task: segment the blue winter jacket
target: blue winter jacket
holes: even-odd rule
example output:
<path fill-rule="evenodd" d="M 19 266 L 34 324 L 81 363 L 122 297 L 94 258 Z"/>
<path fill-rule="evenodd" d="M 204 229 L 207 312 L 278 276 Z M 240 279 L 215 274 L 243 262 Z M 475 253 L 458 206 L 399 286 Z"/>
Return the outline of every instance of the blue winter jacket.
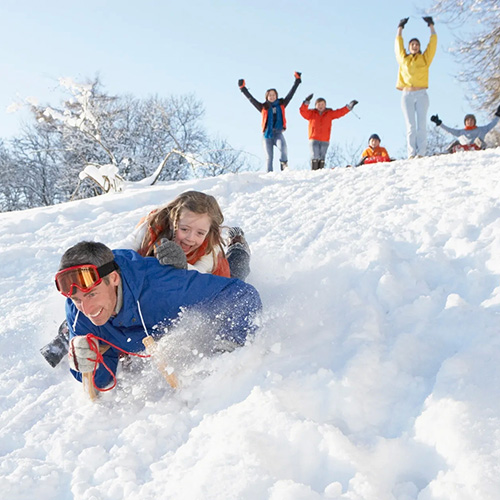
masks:
<path fill-rule="evenodd" d="M 164 331 L 156 326 L 169 326 L 179 315 L 182 307 L 185 311 L 195 310 L 201 313 L 207 320 L 207 335 L 219 336 L 242 345 L 244 344 L 248 334 L 255 332 L 254 318 L 262 306 L 259 295 L 255 288 L 242 281 L 161 265 L 156 258 L 150 257 L 145 258 L 131 250 L 114 250 L 115 260 L 120 269 L 123 292 L 123 305 L 119 313 L 102 326 L 96 326 L 82 313 L 77 310 L 70 298 L 66 302 L 66 315 L 71 338 L 76 335 L 84 335 L 91 333 L 106 340 L 124 350 L 130 352 L 137 352 L 145 350 L 141 340 L 146 336 L 139 312 L 139 306 L 148 333 L 154 336 L 162 335 Z M 97 370 L 95 380 L 97 386 L 102 388 L 111 382 L 112 376 L 101 363 Z M 111 347 L 103 356 L 106 365 L 115 373 L 120 352 Z M 81 381 L 81 373 L 71 370 L 76 379 Z"/>

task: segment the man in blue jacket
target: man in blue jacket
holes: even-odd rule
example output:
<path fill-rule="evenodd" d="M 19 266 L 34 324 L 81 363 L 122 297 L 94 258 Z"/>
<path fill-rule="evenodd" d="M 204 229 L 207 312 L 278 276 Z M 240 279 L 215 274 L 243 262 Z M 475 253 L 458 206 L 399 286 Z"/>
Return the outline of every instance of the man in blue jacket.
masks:
<path fill-rule="evenodd" d="M 254 319 L 262 306 L 259 295 L 255 288 L 237 279 L 230 279 L 161 265 L 156 258 L 144 258 L 132 250 L 111 250 L 101 243 L 83 241 L 68 249 L 61 258 L 60 269 L 55 278 L 57 289 L 67 297 L 66 316 L 70 332 L 69 356 L 71 371 L 77 380 L 82 381 L 82 373 L 94 371 L 96 355 L 92 350 L 87 337 L 89 333 L 104 340 L 100 344 L 112 345 L 103 355 L 95 374 L 95 384 L 102 389 L 112 381 L 116 372 L 120 350 L 134 353 L 144 350 L 143 340 L 147 335 L 159 336 L 182 314 L 196 313 L 202 316 L 208 334 L 237 345 L 243 345 L 248 335 L 255 331 Z"/>

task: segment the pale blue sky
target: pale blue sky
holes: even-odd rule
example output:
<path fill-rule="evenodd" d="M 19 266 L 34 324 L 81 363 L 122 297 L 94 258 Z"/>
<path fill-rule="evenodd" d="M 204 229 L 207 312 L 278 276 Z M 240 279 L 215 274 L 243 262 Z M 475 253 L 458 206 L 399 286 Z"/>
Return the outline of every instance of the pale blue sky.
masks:
<path fill-rule="evenodd" d="M 405 129 L 400 106 L 400 93 L 395 88 L 397 69 L 393 46 L 398 22 L 401 17 L 411 17 L 404 31 L 405 42 L 415 35 L 426 46 L 430 31 L 420 16 L 420 8 L 430 3 L 399 0 L 376 2 L 311 0 L 297 1 L 232 1 L 222 0 L 181 2 L 144 0 L 140 2 L 122 0 L 73 2 L 67 1 L 3 0 L 0 6 L 0 44 L 4 48 L 0 66 L 0 137 L 7 138 L 18 133 L 24 114 L 8 114 L 5 109 L 14 101 L 34 96 L 42 103 L 58 104 L 57 79 L 70 76 L 78 81 L 99 74 L 109 94 L 131 94 L 139 97 L 193 93 L 204 102 L 206 113 L 204 123 L 210 133 L 225 138 L 234 146 L 256 155 L 264 166 L 260 128 L 260 116 L 236 87 L 238 78 L 245 78 L 248 88 L 261 101 L 267 88 L 276 87 L 280 95 L 285 95 L 293 83 L 293 72 L 297 70 L 303 72 L 303 82 L 287 109 L 288 129 L 286 133 L 291 168 L 308 168 L 307 122 L 299 115 L 298 108 L 307 94 L 324 97 L 329 107 L 339 108 L 355 98 L 360 103 L 354 110 L 360 119 L 351 114 L 333 122 L 332 141 L 345 144 L 366 144 L 370 134 L 377 132 L 392 156 L 404 155 Z M 448 125 L 460 125 L 465 113 L 471 111 L 464 88 L 454 79 L 460 68 L 448 52 L 453 42 L 449 29 L 436 18 L 438 50 L 430 71 L 430 115 L 437 112 Z"/>

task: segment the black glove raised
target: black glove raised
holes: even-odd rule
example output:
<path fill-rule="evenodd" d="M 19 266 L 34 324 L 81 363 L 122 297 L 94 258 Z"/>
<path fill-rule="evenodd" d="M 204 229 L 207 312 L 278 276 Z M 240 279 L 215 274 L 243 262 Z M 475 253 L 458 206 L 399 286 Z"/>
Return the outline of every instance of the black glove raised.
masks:
<path fill-rule="evenodd" d="M 404 28 L 409 19 L 410 18 L 404 18 L 402 19 L 401 19 L 399 23 L 398 28 Z"/>
<path fill-rule="evenodd" d="M 245 87 L 245 80 L 243 79 L 239 79 L 238 81 L 238 85 L 240 89 L 244 87 Z"/>
<path fill-rule="evenodd" d="M 500 117 L 500 106 L 499 106 L 496 111 L 495 116 Z"/>
<path fill-rule="evenodd" d="M 155 256 L 162 265 L 169 265 L 179 269 L 187 269 L 187 261 L 186 256 L 181 247 L 174 242 L 163 237 L 159 242 L 155 243 L 155 247 L 154 250 Z"/>
<path fill-rule="evenodd" d="M 313 94 L 312 93 L 306 97 L 304 101 L 304 103 L 309 104 L 311 101 L 313 97 Z"/>
<path fill-rule="evenodd" d="M 430 120 L 435 123 L 436 127 L 437 126 L 441 125 L 442 121 L 443 120 L 440 120 L 437 114 L 431 116 Z"/>
<path fill-rule="evenodd" d="M 426 22 L 428 26 L 430 26 L 434 25 L 434 22 L 432 17 L 430 16 L 425 16 L 421 18 Z"/>
<path fill-rule="evenodd" d="M 350 111 L 352 110 L 354 106 L 358 104 L 358 101 L 357 100 L 353 100 L 348 104 L 347 105 L 347 106 Z"/>
<path fill-rule="evenodd" d="M 301 72 L 297 72 L 297 70 L 294 74 L 294 75 L 297 81 L 298 80 L 300 83 L 301 81 Z"/>

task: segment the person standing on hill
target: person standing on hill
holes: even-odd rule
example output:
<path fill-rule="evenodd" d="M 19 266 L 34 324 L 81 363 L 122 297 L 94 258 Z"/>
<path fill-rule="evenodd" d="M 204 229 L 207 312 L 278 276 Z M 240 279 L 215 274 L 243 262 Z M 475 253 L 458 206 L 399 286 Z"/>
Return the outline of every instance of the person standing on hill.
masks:
<path fill-rule="evenodd" d="M 326 107 L 326 101 L 323 97 L 315 100 L 315 109 L 309 109 L 309 105 L 314 95 L 310 94 L 304 101 L 299 110 L 302 117 L 309 121 L 308 131 L 311 154 L 311 166 L 312 170 L 324 169 L 326 155 L 329 145 L 331 133 L 332 121 L 342 117 L 351 111 L 358 101 L 353 100 L 345 106 L 335 110 Z"/>
<path fill-rule="evenodd" d="M 295 81 L 291 89 L 285 98 L 278 98 L 278 91 L 274 88 L 268 89 L 265 94 L 265 101 L 262 103 L 258 101 L 252 96 L 248 90 L 244 79 L 238 79 L 238 85 L 241 91 L 254 106 L 262 115 L 263 145 L 266 156 L 267 172 L 273 172 L 273 148 L 276 146 L 280 152 L 280 161 L 281 171 L 288 167 L 288 158 L 287 145 L 283 133 L 286 129 L 286 120 L 285 109 L 293 97 L 301 81 L 301 72 L 295 72 Z"/>
<path fill-rule="evenodd" d="M 435 54 L 437 46 L 437 37 L 432 17 L 428 16 L 423 18 L 430 28 L 431 36 L 426 50 L 422 54 L 420 42 L 417 38 L 412 38 L 409 42 L 408 47 L 409 53 L 405 51 L 402 32 L 409 18 L 402 19 L 399 24 L 395 41 L 395 53 L 399 68 L 396 88 L 402 91 L 402 97 L 401 104 L 407 128 L 407 149 L 409 158 L 425 156 L 427 147 L 426 117 L 429 106 L 429 98 L 427 92 L 429 76 L 429 69 Z"/>

